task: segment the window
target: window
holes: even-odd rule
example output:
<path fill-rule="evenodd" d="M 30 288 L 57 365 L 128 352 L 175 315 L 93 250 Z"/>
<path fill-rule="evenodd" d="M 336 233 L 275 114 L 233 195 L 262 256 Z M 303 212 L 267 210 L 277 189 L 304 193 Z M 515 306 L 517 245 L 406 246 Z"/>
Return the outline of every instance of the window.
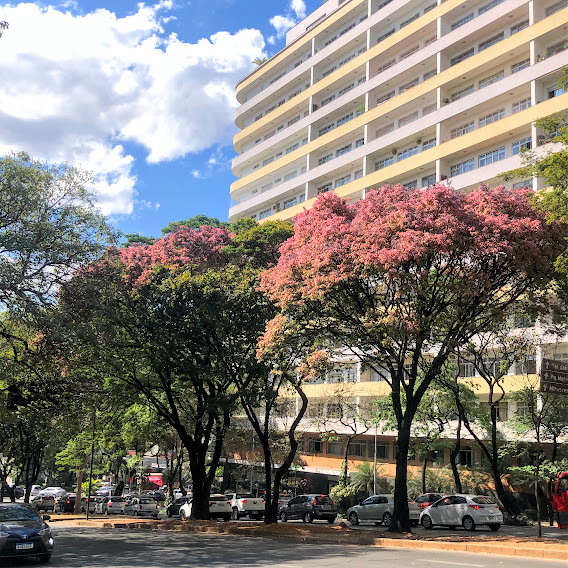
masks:
<path fill-rule="evenodd" d="M 356 84 L 352 83 L 346 87 L 342 89 L 338 92 L 338 96 L 341 96 L 345 94 L 351 90 L 356 86 L 354 85 Z"/>
<path fill-rule="evenodd" d="M 344 451 L 344 446 L 343 441 L 329 441 L 327 444 L 327 453 L 333 455 L 343 455 Z"/>
<path fill-rule="evenodd" d="M 471 171 L 475 169 L 474 158 L 467 160 L 451 166 L 450 169 L 450 175 L 453 176 L 462 174 Z"/>
<path fill-rule="evenodd" d="M 395 96 L 395 92 L 394 90 L 382 96 L 377 99 L 377 105 L 378 105 L 386 101 Z"/>
<path fill-rule="evenodd" d="M 479 168 L 496 162 L 505 159 L 506 155 L 505 150 L 505 146 L 502 147 L 483 154 L 479 155 Z"/>
<path fill-rule="evenodd" d="M 549 88 L 548 91 L 548 97 L 549 99 L 564 94 L 565 90 L 563 87 L 554 86 L 556 87 Z"/>
<path fill-rule="evenodd" d="M 262 219 L 263 219 L 271 215 L 272 215 L 273 209 L 272 207 L 268 209 L 260 212 L 259 218 Z"/>
<path fill-rule="evenodd" d="M 334 94 L 329 97 L 323 100 L 322 99 L 321 105 L 322 107 L 333 101 L 335 98 L 335 94 Z"/>
<path fill-rule="evenodd" d="M 336 157 L 340 157 L 340 156 L 345 154 L 351 151 L 352 149 L 352 144 L 349 144 L 345 146 L 340 148 L 336 151 Z"/>
<path fill-rule="evenodd" d="M 300 120 L 300 116 L 298 114 L 298 116 L 289 121 L 288 121 L 287 125 L 290 126 L 294 124 Z"/>
<path fill-rule="evenodd" d="M 275 135 L 275 131 L 273 131 L 264 136 L 264 140 L 266 140 L 270 138 Z"/>
<path fill-rule="evenodd" d="M 336 66 L 333 67 L 326 71 L 322 74 L 322 78 L 324 78 L 331 74 L 332 72 L 336 70 Z"/>
<path fill-rule="evenodd" d="M 375 161 L 375 171 L 382 169 L 393 164 L 394 162 L 394 157 L 389 157 L 377 161 L 376 163 Z"/>
<path fill-rule="evenodd" d="M 401 127 L 406 125 L 414 121 L 418 118 L 418 112 L 415 112 L 411 114 L 398 120 L 398 126 Z"/>
<path fill-rule="evenodd" d="M 434 173 L 428 176 L 422 177 L 422 187 L 428 187 L 436 184 L 436 174 Z"/>
<path fill-rule="evenodd" d="M 527 109 L 532 106 L 531 105 L 531 101 L 530 97 L 525 99 L 521 100 L 513 104 L 512 109 L 513 114 L 516 113 L 520 112 Z"/>
<path fill-rule="evenodd" d="M 452 31 L 464 25 L 468 22 L 474 19 L 474 14 L 472 11 L 471 13 L 463 17 L 451 25 L 451 29 Z"/>
<path fill-rule="evenodd" d="M 271 157 L 263 161 L 263 166 L 265 166 L 269 164 L 274 161 L 274 156 Z"/>
<path fill-rule="evenodd" d="M 419 84 L 419 78 L 416 78 L 411 81 L 399 87 L 399 94 L 400 94 L 413 87 Z"/>
<path fill-rule="evenodd" d="M 362 169 L 355 172 L 354 177 L 355 180 L 359 179 L 363 177 L 363 171 Z"/>
<path fill-rule="evenodd" d="M 472 46 L 471 48 L 464 52 L 450 59 L 450 66 L 453 66 L 457 64 L 474 55 L 475 51 L 475 50 Z"/>
<path fill-rule="evenodd" d="M 353 112 L 350 113 L 342 117 L 337 120 L 337 125 L 338 127 L 348 122 L 354 118 Z"/>
<path fill-rule="evenodd" d="M 299 89 L 288 96 L 288 100 L 289 100 L 295 97 L 303 91 L 300 89 Z"/>
<path fill-rule="evenodd" d="M 321 439 L 315 438 L 308 438 L 308 453 L 323 453 L 323 443 Z"/>
<path fill-rule="evenodd" d="M 423 74 L 423 79 L 424 81 L 436 75 L 437 74 L 437 70 L 435 69 L 433 69 Z"/>
<path fill-rule="evenodd" d="M 459 367 L 459 376 L 464 378 L 477 376 L 477 372 L 474 364 L 470 362 L 460 362 Z"/>
<path fill-rule="evenodd" d="M 407 58 L 418 51 L 420 50 L 419 45 L 415 45 L 415 46 L 403 52 L 399 57 L 399 61 L 401 61 Z"/>
<path fill-rule="evenodd" d="M 533 185 L 533 179 L 529 179 L 513 184 L 513 189 L 524 188 L 528 188 L 532 189 Z"/>
<path fill-rule="evenodd" d="M 417 184 L 417 180 L 413 180 L 410 182 L 404 183 L 402 187 L 405 189 L 411 189 L 416 188 Z"/>
<path fill-rule="evenodd" d="M 347 27 L 340 32 L 339 35 L 340 36 L 344 35 L 346 33 L 350 30 L 354 28 L 356 24 L 354 23 L 353 23 Z"/>
<path fill-rule="evenodd" d="M 384 34 L 378 37 L 377 42 L 378 43 L 379 43 L 390 36 L 391 35 L 395 32 L 395 29 L 393 28 Z M 393 61 L 394 63 L 394 60 Z"/>
<path fill-rule="evenodd" d="M 283 209 L 286 209 L 296 205 L 297 203 L 297 197 L 294 197 L 283 201 Z"/>
<path fill-rule="evenodd" d="M 343 177 L 335 181 L 335 188 L 339 187 L 348 183 L 351 181 L 351 174 L 348 175 Z"/>
<path fill-rule="evenodd" d="M 328 132 L 329 132 L 335 128 L 335 123 L 332 123 L 320 129 L 318 133 L 319 135 L 320 137 Z"/>
<path fill-rule="evenodd" d="M 401 23 L 399 27 L 401 29 L 409 24 L 419 18 L 419 14 L 417 13 Z"/>
<path fill-rule="evenodd" d="M 457 127 L 451 130 L 451 139 L 453 139 L 459 137 L 468 133 L 474 130 L 475 129 L 475 125 L 474 121 L 472 121 L 468 123 Z"/>
<path fill-rule="evenodd" d="M 503 118 L 504 118 L 504 108 L 484 116 L 480 117 L 479 122 L 479 127 L 485 126 Z"/>
<path fill-rule="evenodd" d="M 526 68 L 530 67 L 530 58 L 528 58 L 516 63 L 511 66 L 511 71 L 513 74 L 522 70 Z"/>
<path fill-rule="evenodd" d="M 357 457 L 366 457 L 366 448 L 367 444 L 365 440 L 352 440 L 349 446 L 348 456 Z"/>
<path fill-rule="evenodd" d="M 529 21 L 528 19 L 520 22 L 512 26 L 510 31 L 512 36 L 513 35 L 524 29 L 529 26 Z"/>
<path fill-rule="evenodd" d="M 422 108 L 422 115 L 425 116 L 437 110 L 437 104 L 435 103 Z"/>
<path fill-rule="evenodd" d="M 504 32 L 500 32 L 500 33 L 487 39 L 480 43 L 478 47 L 478 51 L 480 52 L 490 47 L 503 40 L 504 38 Z"/>
<path fill-rule="evenodd" d="M 401 161 L 417 154 L 418 152 L 418 146 L 414 146 L 412 147 L 404 150 L 399 153 L 397 157 L 397 161 Z"/>
<path fill-rule="evenodd" d="M 323 157 L 318 160 L 318 165 L 321 165 L 332 160 L 333 158 L 333 154 L 329 154 Z"/>
<path fill-rule="evenodd" d="M 358 148 L 364 145 L 364 138 L 360 138 L 362 139 L 357 140 L 355 144 L 355 147 Z"/>
<path fill-rule="evenodd" d="M 513 155 L 517 155 L 518 154 L 523 150 L 530 150 L 532 146 L 532 139 L 530 136 L 515 142 L 514 141 L 512 145 L 513 151 Z"/>
<path fill-rule="evenodd" d="M 317 195 L 319 195 L 328 191 L 332 189 L 332 185 L 333 184 L 329 183 L 328 184 L 321 186 L 317 188 Z"/>
<path fill-rule="evenodd" d="M 371 368 L 370 377 L 371 382 L 379 382 L 384 381 L 388 379 L 390 380 L 390 374 L 388 371 L 384 370 L 380 370 L 380 372 L 377 371 Z"/>
<path fill-rule="evenodd" d="M 437 7 L 437 3 L 435 1 L 434 3 L 424 8 L 424 14 L 428 13 L 430 11 L 436 7 Z"/>
<path fill-rule="evenodd" d="M 547 17 L 568 6 L 568 0 L 560 0 L 560 1 L 548 7 L 545 12 Z"/>
<path fill-rule="evenodd" d="M 377 68 L 377 74 L 378 74 L 384 71 L 393 66 L 396 62 L 395 58 L 385 63 Z"/>
<path fill-rule="evenodd" d="M 376 451 L 377 459 L 389 459 L 389 444 L 387 443 L 377 443 L 376 446 Z M 373 447 L 373 453 L 374 451 L 374 445 Z"/>
<path fill-rule="evenodd" d="M 500 72 L 494 74 L 479 81 L 479 89 L 482 89 L 503 79 L 504 77 L 504 71 L 498 71 Z"/>
<path fill-rule="evenodd" d="M 454 102 L 471 94 L 474 92 L 474 85 L 471 85 L 463 89 L 452 94 L 451 97 L 452 102 Z"/>
<path fill-rule="evenodd" d="M 285 175 L 284 177 L 284 181 L 288 181 L 291 179 L 295 178 L 297 175 L 297 170 L 292 172 L 291 172 Z"/>
<path fill-rule="evenodd" d="M 391 132 L 394 130 L 394 123 L 391 123 L 391 124 L 376 130 L 375 133 L 375 137 L 378 138 Z"/>
<path fill-rule="evenodd" d="M 436 138 L 434 138 L 423 142 L 422 149 L 423 151 L 427 150 L 436 146 Z"/>
<path fill-rule="evenodd" d="M 342 417 L 342 408 L 341 404 L 337 403 L 328 403 L 326 410 L 326 416 L 329 418 L 337 419 L 341 419 Z M 329 442 L 328 444 L 328 449 L 329 447 Z"/>
<path fill-rule="evenodd" d="M 502 3 L 504 0 L 492 0 L 492 1 L 478 9 L 478 15 L 480 15 L 488 11 L 498 5 Z"/>
<path fill-rule="evenodd" d="M 324 43 L 324 47 L 328 46 L 329 45 L 337 39 L 337 36 L 333 36 L 333 37 L 329 39 L 329 40 Z"/>
<path fill-rule="evenodd" d="M 295 150 L 299 148 L 299 143 L 297 143 L 291 146 L 286 149 L 285 153 L 288 154 Z"/>
<path fill-rule="evenodd" d="M 459 453 L 458 460 L 459 464 L 470 467 L 473 465 L 473 450 L 469 447 L 462 447 Z"/>

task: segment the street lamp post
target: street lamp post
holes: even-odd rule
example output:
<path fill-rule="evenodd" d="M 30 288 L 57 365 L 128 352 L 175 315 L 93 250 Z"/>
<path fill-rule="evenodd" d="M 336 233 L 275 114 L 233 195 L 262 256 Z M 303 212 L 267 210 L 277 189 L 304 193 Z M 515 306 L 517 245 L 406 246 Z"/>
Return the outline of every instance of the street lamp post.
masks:
<path fill-rule="evenodd" d="M 373 485 L 373 494 L 376 495 L 377 473 L 377 425 L 375 422 L 374 443 L 374 463 L 373 480 L 374 478 Z"/>

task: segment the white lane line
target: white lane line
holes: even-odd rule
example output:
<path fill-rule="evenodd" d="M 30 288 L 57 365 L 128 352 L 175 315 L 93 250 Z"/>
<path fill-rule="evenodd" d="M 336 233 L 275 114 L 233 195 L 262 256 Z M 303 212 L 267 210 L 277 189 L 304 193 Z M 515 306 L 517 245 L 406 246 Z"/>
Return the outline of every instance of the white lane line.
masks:
<path fill-rule="evenodd" d="M 455 566 L 465 566 L 469 567 L 482 568 L 486 566 L 486 565 L 475 564 L 467 563 L 462 563 L 445 561 L 437 560 L 430 560 L 429 562 L 437 564 L 447 564 Z"/>

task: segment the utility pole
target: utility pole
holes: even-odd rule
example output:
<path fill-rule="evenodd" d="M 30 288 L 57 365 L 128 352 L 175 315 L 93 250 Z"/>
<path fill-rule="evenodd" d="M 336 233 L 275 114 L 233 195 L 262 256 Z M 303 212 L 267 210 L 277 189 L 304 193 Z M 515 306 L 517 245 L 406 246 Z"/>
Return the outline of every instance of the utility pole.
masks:
<path fill-rule="evenodd" d="M 377 475 L 377 425 L 375 422 L 374 443 L 374 456 L 373 485 L 373 495 L 376 495 Z"/>
<path fill-rule="evenodd" d="M 91 442 L 91 448 L 90 467 L 89 471 L 88 494 L 86 500 L 86 519 L 89 520 L 89 513 L 91 501 L 91 492 L 93 471 L 94 451 L 95 426 L 96 418 L 96 408 L 94 408 L 93 411 L 92 437 Z"/>

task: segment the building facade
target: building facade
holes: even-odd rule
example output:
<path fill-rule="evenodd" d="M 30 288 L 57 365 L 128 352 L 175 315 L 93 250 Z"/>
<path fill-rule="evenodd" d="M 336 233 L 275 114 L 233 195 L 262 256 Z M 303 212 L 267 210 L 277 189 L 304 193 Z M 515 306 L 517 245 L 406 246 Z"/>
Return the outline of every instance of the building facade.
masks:
<path fill-rule="evenodd" d="M 568 60 L 568 0 L 329 0 L 289 31 L 284 48 L 237 84 L 237 102 L 234 170 L 237 180 L 231 186 L 230 221 L 243 217 L 291 220 L 324 192 L 333 191 L 352 202 L 364 198 L 367 191 L 389 183 L 422 188 L 440 182 L 466 192 L 483 183 L 494 186 L 502 183 L 498 174 L 520 166 L 522 148 L 545 152 L 553 148 L 534 124 L 535 119 L 568 109 L 568 96 L 558 84 Z M 389 390 L 386 382 L 354 361 L 343 361 L 335 374 L 305 388 L 310 400 L 301 455 L 307 473 L 316 473 L 333 484 L 340 470 L 345 438 L 353 432 L 348 426 L 331 425 L 338 408 L 328 390 L 340 383 L 358 409 Z M 388 475 L 394 475 L 396 433 L 363 428 L 350 444 L 350 469 L 377 456 Z M 568 338 L 549 338 L 534 352 L 534 369 L 511 369 L 504 382 L 507 393 L 518 389 L 524 375 L 536 373 L 541 349 L 550 352 L 547 356 L 568 359 Z M 482 458 L 479 449 L 465 435 L 461 458 L 462 465 L 472 466 Z M 498 411 L 503 424 L 518 410 L 514 402 L 503 402 Z M 542 188 L 542 179 L 517 179 L 506 184 Z M 487 403 L 488 393 L 483 381 L 474 381 L 480 402 Z M 410 465 L 419 468 L 421 459 L 410 455 Z M 464 368 L 462 374 L 474 379 L 475 370 Z M 431 458 L 447 464 L 447 454 Z M 337 437 L 320 434 L 331 429 Z"/>

